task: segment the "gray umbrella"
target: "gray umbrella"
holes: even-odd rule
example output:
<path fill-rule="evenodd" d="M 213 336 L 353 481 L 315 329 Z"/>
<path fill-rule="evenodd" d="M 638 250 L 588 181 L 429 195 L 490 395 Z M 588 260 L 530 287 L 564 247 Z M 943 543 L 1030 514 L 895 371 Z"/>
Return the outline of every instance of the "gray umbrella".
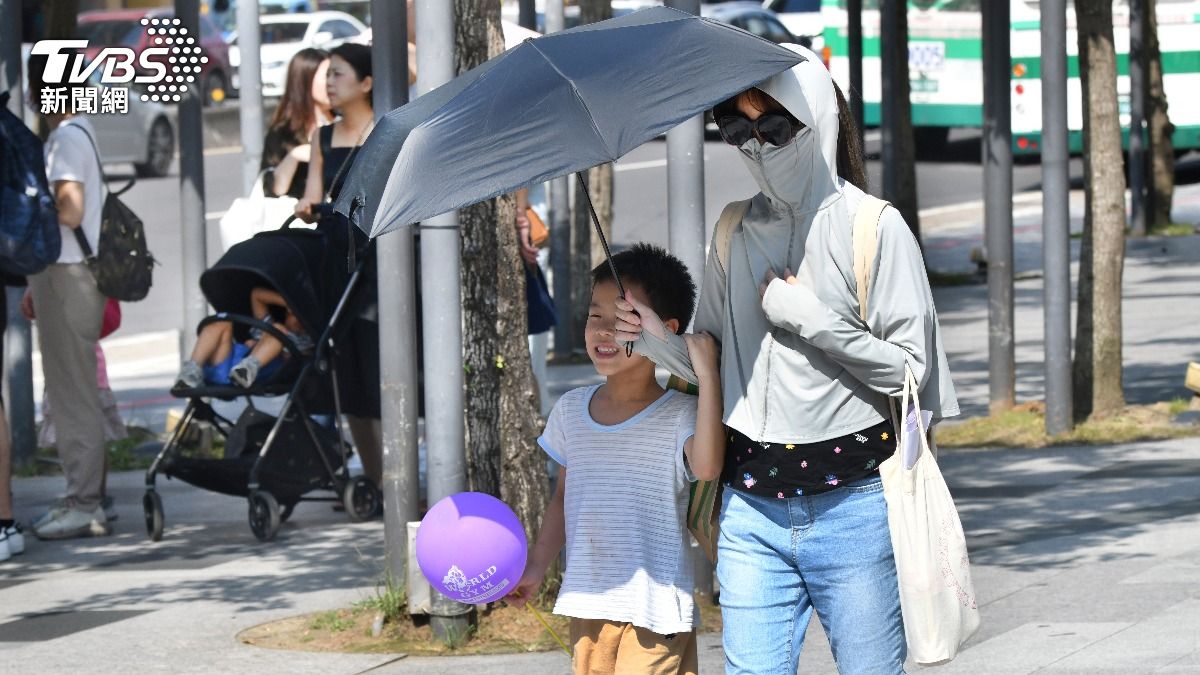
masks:
<path fill-rule="evenodd" d="M 799 63 L 798 54 L 731 26 L 661 6 L 526 41 L 385 116 L 369 136 L 350 171 L 334 207 L 373 237 L 448 211 L 616 159 L 640 145 L 727 98 Z"/>

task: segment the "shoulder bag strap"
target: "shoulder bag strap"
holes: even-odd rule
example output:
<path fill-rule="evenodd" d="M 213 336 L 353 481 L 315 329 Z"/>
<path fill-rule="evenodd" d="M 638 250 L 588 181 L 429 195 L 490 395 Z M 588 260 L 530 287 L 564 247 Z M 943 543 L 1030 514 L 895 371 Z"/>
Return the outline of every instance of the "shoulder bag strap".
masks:
<path fill-rule="evenodd" d="M 101 180 L 102 190 L 112 195 L 112 191 L 108 188 L 106 175 L 103 168 L 103 163 L 97 146 L 91 134 L 84 127 L 64 122 L 69 128 L 77 129 L 82 132 L 88 140 L 93 150 Z M 81 250 L 86 261 L 94 259 L 95 255 L 86 237 L 82 224 L 78 227 L 72 229 L 73 235 Z M 117 194 L 123 193 L 131 187 L 134 181 L 131 179 L 130 183 Z"/>
<path fill-rule="evenodd" d="M 878 226 L 881 215 L 889 203 L 865 193 L 863 199 L 855 214 L 853 222 L 853 260 L 859 305 L 859 316 L 867 324 L 869 294 L 872 275 L 872 267 L 877 250 Z"/>
<path fill-rule="evenodd" d="M 726 272 L 731 245 L 732 234 L 735 228 L 740 225 L 752 201 L 748 199 L 729 203 L 725 206 L 715 228 L 712 245 L 716 247 L 717 257 L 722 273 Z"/>

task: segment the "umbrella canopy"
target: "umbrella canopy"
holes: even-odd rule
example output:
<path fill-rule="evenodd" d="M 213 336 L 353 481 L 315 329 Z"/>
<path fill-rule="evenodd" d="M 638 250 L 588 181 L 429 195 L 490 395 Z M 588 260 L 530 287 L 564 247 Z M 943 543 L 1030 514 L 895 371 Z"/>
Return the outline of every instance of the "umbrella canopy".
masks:
<path fill-rule="evenodd" d="M 657 7 L 527 41 L 383 117 L 369 137 L 350 171 L 335 207 L 373 236 L 523 187 L 609 162 L 710 107 L 802 61 L 796 53 L 731 26 L 664 7 Z"/>

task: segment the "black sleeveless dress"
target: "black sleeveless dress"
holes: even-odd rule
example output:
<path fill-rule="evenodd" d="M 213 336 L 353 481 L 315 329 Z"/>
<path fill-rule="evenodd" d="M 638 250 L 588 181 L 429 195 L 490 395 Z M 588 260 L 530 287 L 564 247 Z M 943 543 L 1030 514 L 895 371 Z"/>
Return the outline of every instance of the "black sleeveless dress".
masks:
<path fill-rule="evenodd" d="M 349 264 L 353 260 L 368 255 L 363 276 L 334 334 L 336 349 L 335 363 L 338 373 L 338 389 L 343 413 L 368 418 L 380 418 L 380 381 L 377 277 L 373 249 L 365 235 L 344 216 L 327 209 L 316 228 L 325 234 L 329 246 L 327 262 L 329 270 L 324 297 L 330 312 L 343 293 L 350 276 Z M 343 181 L 360 146 L 350 147 L 332 147 L 333 124 L 320 127 L 319 136 L 323 161 L 322 178 L 326 192 L 331 190 L 331 199 L 336 200 L 341 187 L 333 183 L 341 171 Z M 352 259 L 351 246 L 356 250 Z M 344 163 L 347 170 L 340 171 Z"/>

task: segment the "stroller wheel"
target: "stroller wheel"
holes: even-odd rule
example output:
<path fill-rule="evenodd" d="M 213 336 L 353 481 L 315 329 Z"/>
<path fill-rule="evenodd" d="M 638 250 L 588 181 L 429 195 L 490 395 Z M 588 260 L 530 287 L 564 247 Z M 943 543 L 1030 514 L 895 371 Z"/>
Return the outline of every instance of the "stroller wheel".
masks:
<path fill-rule="evenodd" d="M 347 483 L 343 491 L 343 503 L 347 514 L 352 522 L 362 522 L 374 516 L 379 508 L 381 501 L 379 491 L 371 480 L 365 476 L 359 476 Z"/>
<path fill-rule="evenodd" d="M 281 524 L 281 516 L 279 504 L 271 493 L 263 491 L 254 491 L 249 496 L 249 522 L 251 530 L 260 541 L 266 542 L 274 538 Z"/>
<path fill-rule="evenodd" d="M 156 542 L 161 541 L 164 528 L 164 516 L 161 497 L 155 491 L 147 491 L 143 498 L 143 504 L 145 523 L 148 536 L 150 540 Z"/>
<path fill-rule="evenodd" d="M 295 508 L 296 502 L 282 503 L 280 517 L 280 523 L 287 522 Z"/>

